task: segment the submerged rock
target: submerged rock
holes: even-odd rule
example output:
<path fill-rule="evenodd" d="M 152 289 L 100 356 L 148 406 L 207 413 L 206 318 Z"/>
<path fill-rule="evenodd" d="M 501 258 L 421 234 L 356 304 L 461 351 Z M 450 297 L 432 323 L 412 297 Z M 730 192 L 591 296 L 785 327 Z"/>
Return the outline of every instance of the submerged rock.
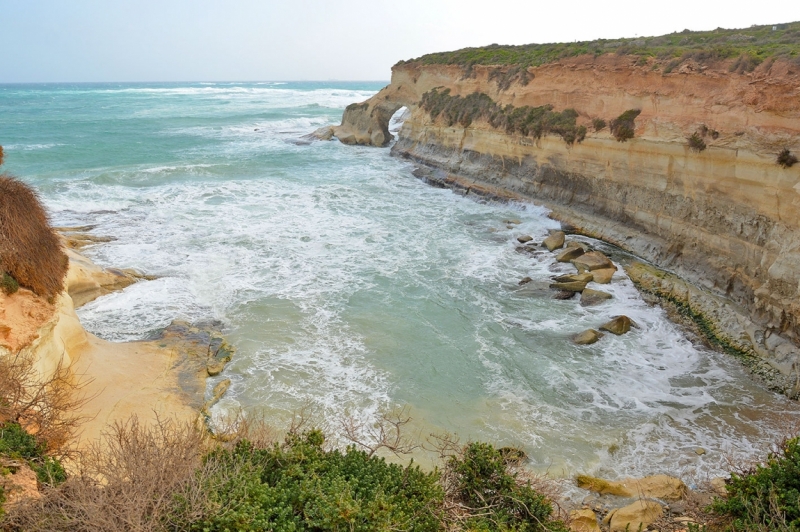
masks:
<path fill-rule="evenodd" d="M 589 345 L 595 343 L 605 335 L 596 330 L 592 329 L 589 329 L 580 333 L 579 333 L 572 338 L 573 343 L 577 345 Z"/>
<path fill-rule="evenodd" d="M 532 281 L 532 278 L 526 276 L 518 282 L 518 286 L 519 284 L 520 286 L 528 283 Z"/>
<path fill-rule="evenodd" d="M 565 290 L 558 290 L 552 297 L 552 299 L 559 300 L 566 300 L 571 299 L 575 296 L 576 292 Z"/>
<path fill-rule="evenodd" d="M 624 316 L 618 316 L 614 318 L 600 327 L 600 330 L 604 330 L 612 333 L 616 335 L 621 335 L 627 333 L 631 329 L 632 322 L 629 317 L 622 315 Z"/>
<path fill-rule="evenodd" d="M 612 298 L 613 296 L 606 292 L 586 288 L 581 294 L 581 306 L 590 306 L 599 304 L 603 302 Z"/>
<path fill-rule="evenodd" d="M 579 247 L 572 247 L 566 249 L 557 255 L 556 259 L 558 262 L 562 262 L 566 263 L 571 261 L 579 257 L 585 253 L 583 249 Z"/>
<path fill-rule="evenodd" d="M 325 141 L 332 140 L 334 136 L 334 126 L 328 126 L 321 127 L 309 134 L 302 137 L 303 139 L 314 140 L 321 140 Z"/>
<path fill-rule="evenodd" d="M 542 245 L 547 248 L 551 252 L 562 247 L 565 241 L 565 235 L 563 231 L 555 231 L 543 241 Z"/>

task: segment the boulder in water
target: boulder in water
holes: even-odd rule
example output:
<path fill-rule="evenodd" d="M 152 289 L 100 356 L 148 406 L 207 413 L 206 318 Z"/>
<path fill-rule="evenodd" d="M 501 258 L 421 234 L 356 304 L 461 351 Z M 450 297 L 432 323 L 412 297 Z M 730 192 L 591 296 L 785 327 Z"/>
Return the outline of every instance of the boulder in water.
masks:
<path fill-rule="evenodd" d="M 556 231 L 551 234 L 543 241 L 542 245 L 547 248 L 551 252 L 562 247 L 565 241 L 565 235 L 563 231 Z"/>
<path fill-rule="evenodd" d="M 556 282 L 549 285 L 550 288 L 552 289 L 564 291 L 578 292 L 582 292 L 586 287 L 586 282 L 570 281 L 572 282 Z"/>
<path fill-rule="evenodd" d="M 573 298 L 576 293 L 577 292 L 565 290 L 558 290 L 552 297 L 552 299 L 559 300 L 567 300 Z"/>
<path fill-rule="evenodd" d="M 524 235 L 517 238 L 517 239 L 519 242 L 524 244 L 525 243 L 532 241 L 534 239 L 529 235 Z"/>
<path fill-rule="evenodd" d="M 579 333 L 572 338 L 573 343 L 577 345 L 589 345 L 595 343 L 605 335 L 593 329 L 589 329 L 580 333 Z"/>
<path fill-rule="evenodd" d="M 582 274 L 574 274 L 562 275 L 554 278 L 554 281 L 559 282 L 578 282 L 587 283 L 593 280 L 593 273 L 584 273 Z"/>
<path fill-rule="evenodd" d="M 601 284 L 606 284 L 611 283 L 612 277 L 616 270 L 616 268 L 602 268 L 591 271 L 594 276 L 594 282 Z"/>
<path fill-rule="evenodd" d="M 621 335 L 629 332 L 633 322 L 626 316 L 623 315 L 614 317 L 614 318 L 600 327 L 600 330 L 608 331 L 616 335 Z"/>
<path fill-rule="evenodd" d="M 558 254 L 556 258 L 557 261 L 566 263 L 571 261 L 579 257 L 585 253 L 583 249 L 579 247 L 572 247 L 566 249 Z"/>
<path fill-rule="evenodd" d="M 571 261 L 580 271 L 582 268 L 589 271 L 600 269 L 614 268 L 614 266 L 610 259 L 601 252 L 597 251 L 594 251 L 585 253 Z"/>

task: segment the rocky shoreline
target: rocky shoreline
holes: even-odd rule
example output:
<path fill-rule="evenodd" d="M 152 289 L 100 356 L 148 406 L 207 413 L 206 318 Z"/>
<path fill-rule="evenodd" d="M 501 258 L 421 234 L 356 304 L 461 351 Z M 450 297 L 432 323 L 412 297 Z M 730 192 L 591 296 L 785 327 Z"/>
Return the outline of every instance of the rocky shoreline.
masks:
<path fill-rule="evenodd" d="M 570 230 L 613 244 L 670 273 L 691 287 L 691 301 L 664 286 L 654 291 L 682 307 L 715 346 L 738 356 L 760 358 L 758 373 L 773 387 L 794 398 L 800 381 L 800 340 L 797 255 L 800 235 L 797 167 L 782 165 L 778 154 L 800 149 L 796 93 L 798 71 L 780 60 L 746 75 L 730 71 L 723 62 L 703 69 L 682 68 L 679 72 L 656 72 L 617 54 L 567 58 L 527 69 L 526 82 L 513 77 L 516 66 L 475 65 L 466 70 L 462 66 L 403 62 L 393 66 L 391 83 L 370 99 L 347 107 L 340 126 L 321 128 L 315 136 L 351 144 L 388 146 L 392 137 L 386 126 L 395 111 L 406 106 L 406 119 L 390 152 L 418 164 L 416 175 L 437 186 L 446 186 L 470 195 L 505 200 L 531 201 L 551 209 L 551 216 Z M 559 116 L 568 112 L 576 136 L 551 131 L 527 132 L 487 119 L 486 109 L 549 110 Z M 628 136 L 617 138 L 610 125 L 620 117 L 627 117 Z M 687 139 L 706 136 L 702 150 L 694 150 Z M 497 83 L 504 73 L 509 75 L 509 84 Z"/>
<path fill-rule="evenodd" d="M 63 250 L 70 260 L 63 291 L 52 304 L 24 288 L 12 295 L 0 294 L 7 331 L 1 349 L 5 355 L 19 354 L 32 359 L 39 375 L 45 380 L 60 368 L 68 369 L 83 400 L 77 415 L 84 420 L 73 444 L 80 448 L 96 443 L 109 425 L 136 417 L 145 424 L 161 416 L 204 425 L 211 431 L 209 409 L 226 393 L 230 380 L 222 380 L 208 393 L 205 379 L 219 375 L 235 353 L 235 348 L 225 340 L 220 322 L 189 323 L 177 320 L 148 340 L 125 342 L 110 342 L 101 339 L 83 329 L 75 310 L 86 303 L 136 283 L 154 278 L 136 271 L 100 267 L 79 252 L 87 246 L 105 242 L 110 239 L 93 235 L 91 226 L 56 228 L 61 237 Z"/>

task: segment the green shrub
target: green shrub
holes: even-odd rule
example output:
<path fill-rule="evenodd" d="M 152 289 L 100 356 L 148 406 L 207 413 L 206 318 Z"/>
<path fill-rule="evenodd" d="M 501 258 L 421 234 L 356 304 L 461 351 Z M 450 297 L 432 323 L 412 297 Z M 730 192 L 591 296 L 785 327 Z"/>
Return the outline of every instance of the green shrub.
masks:
<path fill-rule="evenodd" d="M 740 74 L 752 72 L 762 61 L 762 59 L 747 52 L 743 53 L 733 62 L 729 68 L 729 72 L 734 72 Z"/>
<path fill-rule="evenodd" d="M 507 458 L 490 444 L 477 442 L 468 444 L 462 455 L 451 456 L 446 468 L 454 475 L 456 495 L 460 503 L 471 511 L 472 515 L 466 520 L 467 530 L 511 530 L 521 532 L 556 531 L 567 531 L 567 527 L 561 522 L 552 518 L 553 508 L 544 495 L 537 492 L 528 484 L 519 482 L 517 477 L 509 471 Z"/>
<path fill-rule="evenodd" d="M 624 142 L 634 137 L 635 125 L 635 119 L 642 111 L 638 109 L 632 109 L 624 112 L 615 119 L 612 120 L 609 127 L 612 134 L 619 142 Z"/>
<path fill-rule="evenodd" d="M 222 466 L 215 468 L 223 476 L 225 471 L 236 471 L 240 473 L 221 482 L 210 477 L 212 508 L 224 507 L 232 510 L 224 513 L 212 511 L 192 524 L 191 530 L 202 531 L 247 530 L 347 530 L 352 531 L 395 530 L 436 531 L 441 529 L 441 506 L 444 494 L 438 483 L 438 473 L 425 473 L 412 464 L 406 467 L 386 463 L 384 459 L 368 456 L 366 452 L 350 447 L 345 451 L 323 449 L 324 438 L 317 429 L 302 434 L 290 436 L 283 444 L 267 449 L 258 449 L 246 441 L 239 442 L 233 450 L 216 450 L 205 458 Z"/>
<path fill-rule="evenodd" d="M 493 80 L 497 82 L 498 88 L 501 91 L 508 90 L 513 83 L 519 83 L 520 86 L 527 86 L 534 77 L 534 75 L 528 72 L 527 66 L 518 65 L 518 66 L 507 68 L 495 68 L 490 71 L 488 77 L 489 82 Z"/>
<path fill-rule="evenodd" d="M 7 295 L 13 294 L 18 291 L 19 285 L 17 281 L 11 276 L 3 271 L 0 281 L 0 289 Z"/>
<path fill-rule="evenodd" d="M 600 118 L 596 118 L 592 120 L 592 124 L 595 131 L 596 132 L 598 132 L 605 128 L 607 124 L 606 121 Z"/>
<path fill-rule="evenodd" d="M 780 452 L 770 455 L 766 463 L 743 474 L 732 474 L 727 486 L 728 499 L 716 499 L 712 507 L 715 512 L 732 517 L 734 530 L 762 530 L 765 525 L 768 530 L 800 530 L 800 438 L 796 437 L 785 442 Z"/>
<path fill-rule="evenodd" d="M 424 64 L 469 65 L 470 73 L 475 65 L 514 65 L 525 68 L 556 62 L 564 58 L 591 55 L 597 56 L 610 53 L 632 56 L 640 66 L 653 57 L 662 65 L 665 74 L 670 72 L 685 60 L 691 59 L 703 65 L 713 65 L 721 61 L 732 60 L 731 71 L 751 71 L 760 62 L 771 57 L 780 58 L 800 65 L 800 22 L 792 22 L 773 31 L 773 24 L 737 29 L 718 28 L 711 31 L 685 31 L 658 36 L 555 43 L 518 45 L 493 45 L 429 54 L 397 64 Z"/>
<path fill-rule="evenodd" d="M 688 145 L 692 151 L 699 153 L 705 150 L 707 146 L 703 139 L 699 133 L 695 132 L 688 138 Z"/>
<path fill-rule="evenodd" d="M 538 139 L 547 134 L 556 134 L 561 136 L 568 145 L 584 140 L 586 133 L 586 126 L 577 126 L 576 121 L 578 114 L 574 109 L 566 109 L 559 112 L 553 110 L 553 105 L 516 107 L 512 105 L 500 106 L 486 94 L 476 92 L 464 97 L 450 95 L 450 89 L 439 90 L 435 88 L 423 94 L 420 104 L 429 114 L 432 120 L 442 119 L 449 127 L 459 123 L 462 127 L 469 127 L 473 121 L 481 119 L 487 121 L 492 127 L 504 130 L 510 134 L 518 134 Z"/>
<path fill-rule="evenodd" d="M 785 148 L 778 154 L 777 163 L 784 168 L 789 168 L 799 161 L 798 160 L 797 157 L 792 154 L 789 149 Z"/>
<path fill-rule="evenodd" d="M 0 426 L 0 456 L 4 456 L 18 460 L 25 460 L 37 475 L 39 482 L 43 484 L 58 485 L 66 480 L 66 474 L 60 461 L 46 455 L 46 445 L 38 441 L 34 436 L 29 434 L 17 423 L 8 422 Z"/>

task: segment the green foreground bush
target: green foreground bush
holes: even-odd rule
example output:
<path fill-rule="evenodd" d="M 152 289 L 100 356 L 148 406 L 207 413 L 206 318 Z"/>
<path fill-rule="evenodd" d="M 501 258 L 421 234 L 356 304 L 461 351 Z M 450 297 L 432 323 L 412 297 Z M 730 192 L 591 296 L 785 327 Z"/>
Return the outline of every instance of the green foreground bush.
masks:
<path fill-rule="evenodd" d="M 426 472 L 414 464 L 399 465 L 352 446 L 342 449 L 327 447 L 321 430 L 291 430 L 282 442 L 269 441 L 256 435 L 228 442 L 214 440 L 192 426 L 163 422 L 145 429 L 134 419 L 127 423 L 114 425 L 104 442 L 83 453 L 79 470 L 62 483 L 44 488 L 41 498 L 14 506 L 0 522 L 2 531 L 52 532 L 173 531 L 202 532 L 245 531 L 444 531 L 469 530 L 473 531 L 566 532 L 564 523 L 553 518 L 553 508 L 544 495 L 533 487 L 515 461 L 486 443 L 474 443 L 464 446 L 450 442 L 440 467 Z M 28 454 L 36 446 L 23 438 L 13 446 Z"/>
<path fill-rule="evenodd" d="M 724 499 L 717 499 L 712 507 L 715 512 L 732 518 L 731 529 L 739 531 L 800 531 L 800 436 L 785 441 L 780 452 L 770 455 L 766 463 L 742 474 L 733 474 L 727 486 L 728 497 Z"/>
<path fill-rule="evenodd" d="M 25 461 L 36 472 L 38 480 L 41 484 L 58 485 L 66 479 L 66 474 L 60 462 L 46 454 L 46 445 L 40 442 L 33 436 L 27 433 L 18 423 L 9 422 L 0 425 L 0 457 Z"/>

